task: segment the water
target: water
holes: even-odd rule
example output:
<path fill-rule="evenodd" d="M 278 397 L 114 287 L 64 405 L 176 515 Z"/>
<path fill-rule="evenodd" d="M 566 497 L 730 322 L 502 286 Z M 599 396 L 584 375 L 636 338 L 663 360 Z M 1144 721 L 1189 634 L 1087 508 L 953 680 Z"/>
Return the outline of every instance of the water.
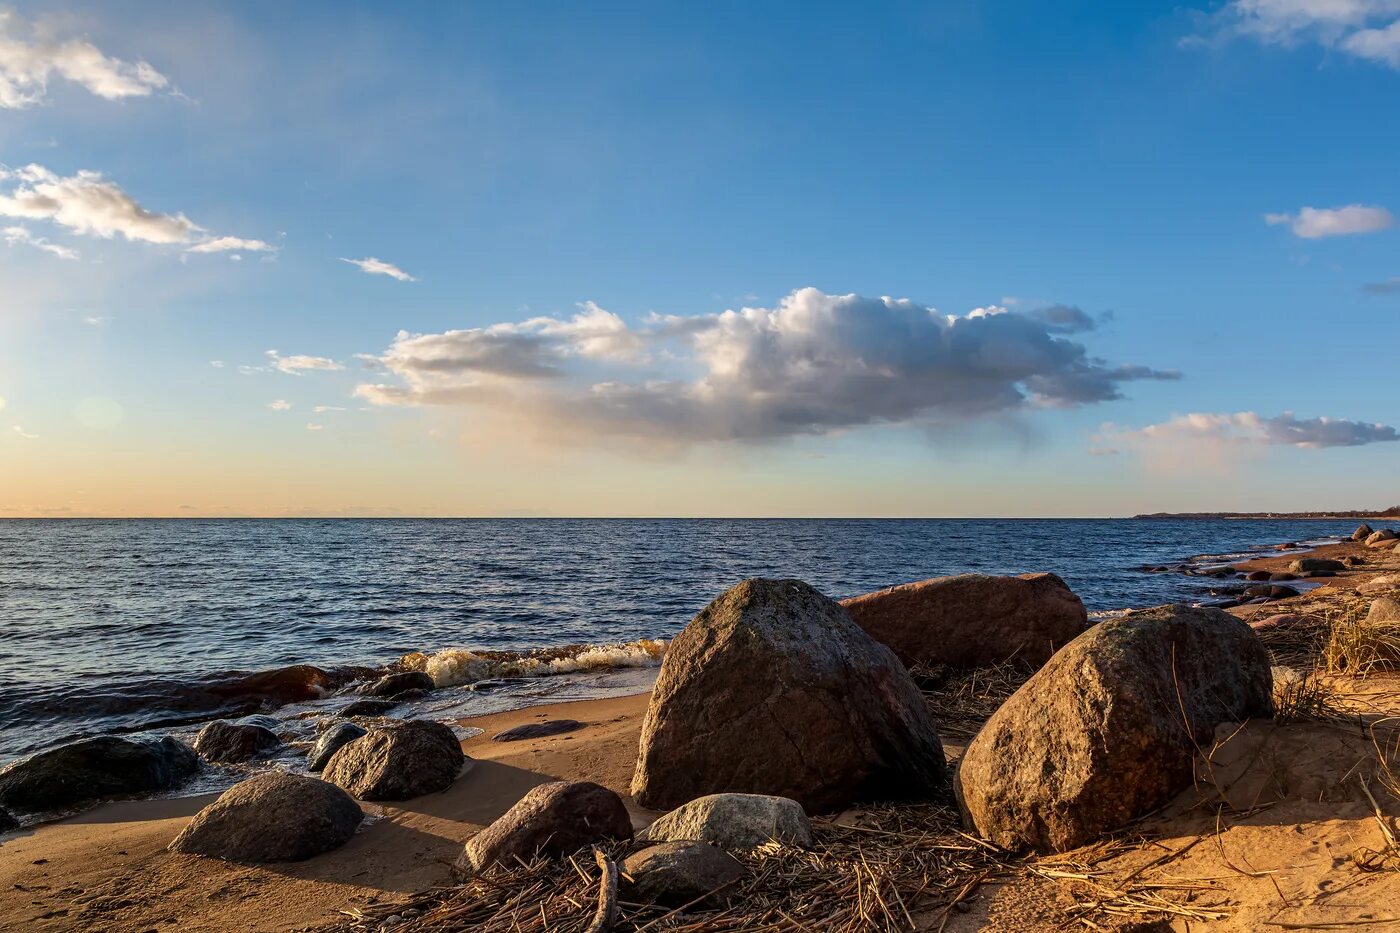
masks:
<path fill-rule="evenodd" d="M 1203 599 L 1209 579 L 1142 572 L 1142 566 L 1348 534 L 1355 521 L 980 520 L 0 520 L 0 762 L 84 735 L 150 729 L 187 733 L 203 720 L 276 708 L 284 720 L 333 705 L 345 685 L 405 655 L 420 651 L 439 682 L 453 685 L 401 714 L 449 717 L 541 702 L 644 690 L 655 671 L 657 647 L 640 640 L 673 636 L 713 597 L 745 576 L 801 577 L 836 599 L 901 582 L 960 572 L 1008 573 L 1047 570 L 1060 574 L 1094 612 Z M 508 652 L 569 644 L 622 647 L 567 651 L 545 664 L 480 654 L 482 648 Z M 474 680 L 521 673 L 556 673 L 486 689 Z M 318 665 L 254 679 L 245 675 L 291 665 Z"/>

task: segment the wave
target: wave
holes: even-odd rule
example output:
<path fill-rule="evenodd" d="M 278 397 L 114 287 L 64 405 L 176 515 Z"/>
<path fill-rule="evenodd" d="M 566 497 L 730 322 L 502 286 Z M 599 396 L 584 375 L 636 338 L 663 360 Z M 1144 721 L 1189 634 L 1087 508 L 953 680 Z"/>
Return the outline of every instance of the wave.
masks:
<path fill-rule="evenodd" d="M 437 687 L 454 686 L 507 677 L 541 677 L 580 672 L 602 671 L 611 669 L 657 667 L 661 664 L 668 642 L 663 639 L 640 639 L 632 642 L 599 645 L 575 644 L 520 651 L 500 651 L 451 648 L 431 653 L 414 652 L 401 658 L 398 665 L 401 669 L 427 672 Z"/>

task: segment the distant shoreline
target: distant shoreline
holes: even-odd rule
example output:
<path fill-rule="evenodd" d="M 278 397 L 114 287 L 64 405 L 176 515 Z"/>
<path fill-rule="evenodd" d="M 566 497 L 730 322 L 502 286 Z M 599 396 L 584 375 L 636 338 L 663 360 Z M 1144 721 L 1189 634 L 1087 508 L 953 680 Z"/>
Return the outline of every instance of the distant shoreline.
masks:
<path fill-rule="evenodd" d="M 1378 512 L 1259 512 L 1149 513 L 1130 516 L 1136 520 L 1350 520 L 1354 519 L 1383 521 L 1400 519 L 1400 509 L 1393 508 Z"/>

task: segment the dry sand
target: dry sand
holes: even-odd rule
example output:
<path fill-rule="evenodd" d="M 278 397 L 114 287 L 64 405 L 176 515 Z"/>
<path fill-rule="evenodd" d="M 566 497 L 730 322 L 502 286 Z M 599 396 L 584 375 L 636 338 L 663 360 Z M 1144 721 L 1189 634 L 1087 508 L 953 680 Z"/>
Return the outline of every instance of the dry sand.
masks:
<path fill-rule="evenodd" d="M 463 743 L 470 767 L 450 790 L 397 805 L 365 804 L 371 818 L 345 847 L 305 862 L 252 868 L 166 852 L 164 847 L 212 796 L 172 800 L 114 802 L 4 839 L 0 853 L 0 930 L 279 931 L 318 927 L 357 907 L 393 901 L 449 881 L 449 867 L 466 838 L 509 808 L 533 785 L 556 779 L 593 780 L 626 796 L 647 699 L 646 695 L 539 707 L 469 720 L 485 733 Z M 1400 812 L 1396 797 L 1375 782 L 1377 739 L 1383 746 L 1400 740 L 1383 719 L 1400 715 L 1400 677 L 1374 677 L 1334 684 L 1356 717 L 1353 722 L 1257 723 L 1222 729 L 1216 748 L 1204 750 L 1197 785 L 1115 842 L 980 886 L 952 916 L 947 930 L 1061 931 L 1079 903 L 1108 900 L 1130 878 L 1146 892 L 1223 914 L 1214 921 L 1176 919 L 1140 926 L 1141 914 L 1095 914 L 1101 929 L 1244 931 L 1299 929 L 1400 930 L 1400 864 L 1382 861 L 1363 868 L 1365 850 L 1386 848 L 1382 827 L 1358 777 L 1365 776 L 1389 826 Z M 1330 557 L 1363 552 L 1373 563 L 1294 601 L 1235 610 L 1242 617 L 1300 609 L 1324 611 L 1357 582 L 1400 569 L 1400 557 L 1346 545 L 1322 550 Z M 509 743 L 491 741 L 500 729 L 553 718 L 573 718 L 586 724 L 574 733 Z M 1264 558 L 1249 565 L 1280 570 L 1292 557 Z M 633 807 L 634 824 L 641 827 L 655 815 Z M 1084 875 L 1087 862 L 1092 879 L 1046 875 Z"/>

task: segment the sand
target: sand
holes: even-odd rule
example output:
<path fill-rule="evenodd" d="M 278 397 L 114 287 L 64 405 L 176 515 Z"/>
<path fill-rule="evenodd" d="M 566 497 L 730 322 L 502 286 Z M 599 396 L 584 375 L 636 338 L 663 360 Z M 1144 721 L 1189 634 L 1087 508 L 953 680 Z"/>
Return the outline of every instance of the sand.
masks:
<path fill-rule="evenodd" d="M 595 781 L 627 796 L 647 695 L 544 706 L 466 720 L 484 733 L 462 743 L 472 763 L 450 790 L 397 805 L 364 804 L 371 818 L 345 847 L 305 862 L 252 868 L 166 852 L 164 847 L 211 797 L 115 802 L 7 837 L 0 845 L 0 930 L 283 931 L 322 927 L 358 907 L 406 899 L 413 892 L 450 882 L 449 867 L 467 838 L 514 804 L 532 785 L 559 779 Z M 1078 904 L 1104 899 L 1126 877 L 1154 887 L 1147 889 L 1203 908 L 1222 905 L 1218 920 L 1171 920 L 1136 928 L 1141 915 L 1125 915 L 1117 925 L 1097 914 L 1100 929 L 1243 931 L 1297 929 L 1400 930 L 1400 864 L 1358 866 L 1358 854 L 1384 848 L 1383 830 L 1357 776 L 1375 772 L 1376 746 L 1400 742 L 1386 717 L 1400 717 L 1400 677 L 1378 676 L 1333 684 L 1356 717 L 1352 722 L 1254 723 L 1225 729 L 1200 763 L 1198 782 L 1156 815 L 1134 826 L 1120 843 L 1073 854 L 1075 866 L 1088 862 L 1102 886 L 1026 871 L 982 885 L 951 918 L 946 930 L 1050 931 L 1084 927 L 1070 919 Z M 1234 611 L 1244 617 L 1328 606 L 1357 583 L 1400 568 L 1400 557 L 1343 544 L 1318 552 L 1331 557 L 1361 552 L 1371 560 L 1365 572 L 1348 574 L 1297 600 Z M 578 719 L 585 726 L 572 733 L 505 744 L 491 740 L 503 728 L 554 718 Z M 1370 788 L 1390 826 L 1400 813 L 1398 798 L 1373 781 Z M 1294 556 L 1253 560 L 1249 568 L 1282 569 Z M 642 827 L 656 815 L 630 805 L 635 826 Z M 949 744 L 950 759 L 962 750 Z"/>

